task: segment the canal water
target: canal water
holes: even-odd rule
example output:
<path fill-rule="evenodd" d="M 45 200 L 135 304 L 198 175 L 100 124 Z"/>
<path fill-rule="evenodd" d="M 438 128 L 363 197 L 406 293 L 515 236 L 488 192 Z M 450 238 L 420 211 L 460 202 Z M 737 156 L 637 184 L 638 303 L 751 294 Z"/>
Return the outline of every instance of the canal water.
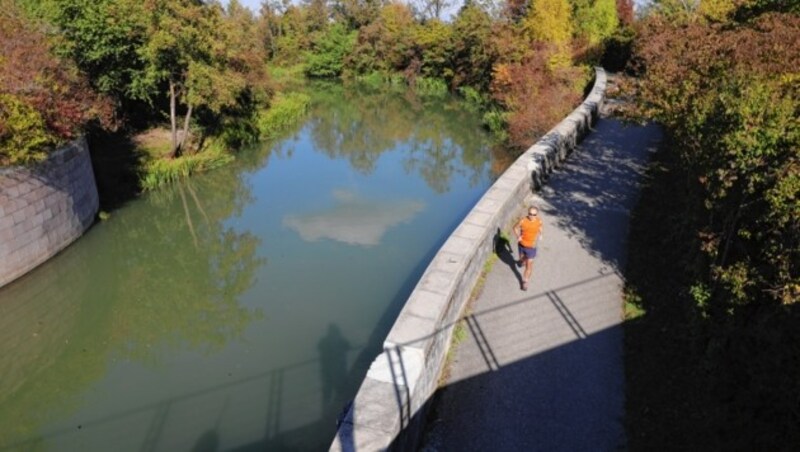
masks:
<path fill-rule="evenodd" d="M 339 85 L 322 85 L 313 89 L 313 105 L 306 121 L 280 139 L 242 151 L 234 164 L 149 194 L 122 207 L 55 258 L 0 292 L 0 450 L 71 451 L 325 451 L 335 435 L 337 417 L 354 394 L 407 296 L 436 250 L 489 186 L 493 178 L 490 147 L 476 116 L 452 100 L 424 101 L 404 93 L 383 93 L 348 90 Z"/>

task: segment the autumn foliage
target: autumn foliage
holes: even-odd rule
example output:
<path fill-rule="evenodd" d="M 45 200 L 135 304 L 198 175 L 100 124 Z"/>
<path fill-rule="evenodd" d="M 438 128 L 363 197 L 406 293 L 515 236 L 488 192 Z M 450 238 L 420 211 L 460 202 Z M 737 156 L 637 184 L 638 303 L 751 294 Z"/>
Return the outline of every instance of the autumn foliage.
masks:
<path fill-rule="evenodd" d="M 86 80 L 72 64 L 55 56 L 52 51 L 51 41 L 31 23 L 22 17 L 11 2 L 2 2 L 3 12 L 0 16 L 0 111 L 0 164 L 22 163 L 43 159 L 53 144 L 74 138 L 88 122 L 97 120 L 106 125 L 111 125 L 113 107 L 109 100 L 94 93 Z"/>
<path fill-rule="evenodd" d="M 576 90 L 568 88 L 578 80 L 582 80 L 583 74 L 580 69 L 573 67 L 549 67 L 547 59 L 548 53 L 543 50 L 532 54 L 519 62 L 495 65 L 491 89 L 493 97 L 509 111 L 508 124 L 509 141 L 514 146 L 522 148 L 530 145 L 564 117 L 580 100 L 580 93 Z"/>
<path fill-rule="evenodd" d="M 631 87 L 638 98 L 637 116 L 662 123 L 667 133 L 667 145 L 654 169 L 665 189 L 657 207 L 651 207 L 651 222 L 641 229 L 659 232 L 634 264 L 629 276 L 647 291 L 641 302 L 646 314 L 640 325 L 627 332 L 630 374 L 629 421 L 633 450 L 649 450 L 681 437 L 681 448 L 689 450 L 788 450 L 800 443 L 798 402 L 800 395 L 798 351 L 800 342 L 800 174 L 800 15 L 783 12 L 781 2 L 771 2 L 779 11 L 768 12 L 770 2 L 723 2 L 674 15 L 659 12 L 638 25 L 633 69 L 638 76 Z M 660 261 L 669 271 L 657 271 Z"/>
<path fill-rule="evenodd" d="M 642 100 L 641 113 L 666 124 L 679 144 L 677 150 L 693 174 L 705 206 L 711 215 L 701 235 L 711 266 L 711 278 L 707 282 L 726 307 L 758 302 L 794 303 L 800 300 L 800 179 L 797 171 L 800 166 L 800 125 L 796 122 L 800 111 L 800 76 L 797 72 L 800 56 L 800 17 L 787 14 L 767 14 L 752 22 L 734 25 L 694 23 L 677 27 L 656 18 L 649 22 L 640 39 L 637 53 L 643 76 L 638 85 Z"/>

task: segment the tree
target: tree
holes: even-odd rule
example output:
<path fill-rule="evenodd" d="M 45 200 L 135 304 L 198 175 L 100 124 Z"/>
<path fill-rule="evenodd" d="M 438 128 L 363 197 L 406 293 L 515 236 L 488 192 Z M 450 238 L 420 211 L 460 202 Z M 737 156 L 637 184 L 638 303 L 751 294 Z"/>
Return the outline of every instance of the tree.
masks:
<path fill-rule="evenodd" d="M 709 217 L 701 233 L 703 249 L 709 257 L 710 276 L 703 283 L 715 289 L 711 292 L 721 314 L 740 305 L 775 302 L 791 303 L 798 301 L 798 221 L 800 210 L 797 170 L 800 159 L 800 131 L 797 124 L 799 97 L 796 69 L 800 56 L 797 46 L 787 45 L 800 39 L 800 19 L 793 14 L 772 15 L 768 14 L 751 23 L 712 25 L 697 23 L 675 26 L 659 17 L 648 20 L 647 30 L 638 47 L 637 54 L 644 69 L 639 91 L 643 104 L 643 113 L 668 127 L 678 144 L 677 151 L 698 185 L 689 185 L 708 211 Z"/>
<path fill-rule="evenodd" d="M 572 9 L 568 0 L 534 0 L 530 9 L 523 22 L 523 26 L 529 36 L 533 41 L 554 46 L 557 50 L 551 59 L 552 65 L 566 66 L 570 64 L 569 45 L 573 34 Z"/>
<path fill-rule="evenodd" d="M 617 28 L 619 21 L 616 6 L 616 0 L 573 0 L 573 13 L 576 36 L 580 39 L 585 40 L 588 44 L 593 46 L 598 44 L 613 34 Z"/>
<path fill-rule="evenodd" d="M 53 19 L 64 38 L 62 50 L 79 66 L 99 91 L 113 96 L 122 103 L 130 100 L 130 87 L 135 79 L 140 77 L 145 64 L 136 51 L 144 44 L 146 20 L 142 1 L 124 0 L 64 0 L 55 3 L 56 10 Z"/>
<path fill-rule="evenodd" d="M 332 6 L 334 18 L 338 22 L 344 22 L 352 29 L 359 29 L 371 23 L 378 18 L 379 12 L 386 2 L 383 0 L 332 0 Z"/>
<path fill-rule="evenodd" d="M 465 85 L 486 89 L 491 81 L 491 70 L 497 56 L 493 44 L 492 38 L 493 30 L 491 17 L 483 10 L 475 5 L 468 5 L 461 9 L 453 23 L 453 47 L 452 62 L 454 74 L 452 84 L 454 88 Z"/>
<path fill-rule="evenodd" d="M 412 38 L 413 27 L 415 23 L 413 15 L 409 7 L 401 3 L 391 3 L 380 9 L 377 19 L 368 25 L 359 29 L 357 41 L 354 51 L 348 61 L 348 66 L 358 73 L 368 73 L 374 71 L 396 71 L 405 69 L 411 60 L 413 43 Z"/>
<path fill-rule="evenodd" d="M 571 38 L 573 32 L 572 15 L 572 8 L 567 0 L 534 0 L 530 8 L 524 23 L 524 27 L 527 31 L 531 39 L 540 42 L 562 46 L 567 44 Z"/>
<path fill-rule="evenodd" d="M 617 15 L 619 19 L 620 25 L 625 26 L 629 26 L 633 24 L 634 16 L 634 5 L 633 0 L 616 0 Z"/>
<path fill-rule="evenodd" d="M 454 73 L 450 65 L 450 59 L 453 43 L 453 32 L 451 26 L 438 20 L 434 19 L 414 27 L 413 40 L 415 58 L 419 63 L 419 72 L 426 77 L 440 77 L 450 81 Z"/>
<path fill-rule="evenodd" d="M 107 126 L 113 126 L 111 103 L 105 98 L 96 94 L 70 61 L 55 57 L 50 39 L 22 14 L 11 0 L 1 0 L 0 7 L 4 11 L 0 16 L 0 127 L 0 164 L 24 163 L 43 159 L 55 143 L 74 138 L 89 122 L 98 121 Z"/>
<path fill-rule="evenodd" d="M 139 48 L 139 54 L 145 63 L 143 77 L 134 81 L 132 89 L 140 98 L 151 99 L 159 94 L 159 88 L 166 84 L 168 91 L 172 146 L 169 156 L 175 158 L 185 145 L 193 112 L 199 107 L 219 115 L 227 108 L 235 107 L 242 94 L 252 87 L 258 77 L 251 76 L 260 66 L 262 48 L 252 43 L 225 19 L 220 4 L 207 5 L 197 0 L 146 0 L 144 4 L 147 20 L 144 45 Z M 180 103 L 185 109 L 182 132 L 178 135 L 177 110 Z M 254 22 L 246 19 L 248 30 L 255 32 Z"/>
<path fill-rule="evenodd" d="M 342 74 L 345 59 L 351 52 L 354 46 L 356 38 L 356 32 L 347 30 L 344 24 L 337 23 L 329 27 L 325 33 L 321 35 L 315 41 L 312 49 L 308 54 L 306 58 L 307 62 L 306 74 L 313 77 L 337 77 Z"/>

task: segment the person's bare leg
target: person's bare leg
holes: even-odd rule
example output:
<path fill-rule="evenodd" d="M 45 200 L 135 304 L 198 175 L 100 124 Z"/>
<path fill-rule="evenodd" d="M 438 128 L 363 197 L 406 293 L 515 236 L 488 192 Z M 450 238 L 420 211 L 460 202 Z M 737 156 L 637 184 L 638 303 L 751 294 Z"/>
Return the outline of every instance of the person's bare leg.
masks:
<path fill-rule="evenodd" d="M 533 267 L 533 259 L 527 258 L 525 260 L 525 267 L 523 275 L 523 290 L 527 290 L 527 286 L 531 276 Z"/>

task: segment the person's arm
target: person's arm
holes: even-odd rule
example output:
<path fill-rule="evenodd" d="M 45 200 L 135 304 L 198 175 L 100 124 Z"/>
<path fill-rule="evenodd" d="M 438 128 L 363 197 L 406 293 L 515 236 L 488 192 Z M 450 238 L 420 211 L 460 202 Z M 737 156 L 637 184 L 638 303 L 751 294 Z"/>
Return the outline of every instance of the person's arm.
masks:
<path fill-rule="evenodd" d="M 536 242 L 538 245 L 538 243 L 541 239 L 543 236 L 544 224 L 540 217 L 539 219 L 539 230 L 536 238 Z"/>
<path fill-rule="evenodd" d="M 513 226 L 512 230 L 516 237 L 517 241 L 518 243 L 521 237 L 521 225 L 522 219 L 521 219 Z"/>

